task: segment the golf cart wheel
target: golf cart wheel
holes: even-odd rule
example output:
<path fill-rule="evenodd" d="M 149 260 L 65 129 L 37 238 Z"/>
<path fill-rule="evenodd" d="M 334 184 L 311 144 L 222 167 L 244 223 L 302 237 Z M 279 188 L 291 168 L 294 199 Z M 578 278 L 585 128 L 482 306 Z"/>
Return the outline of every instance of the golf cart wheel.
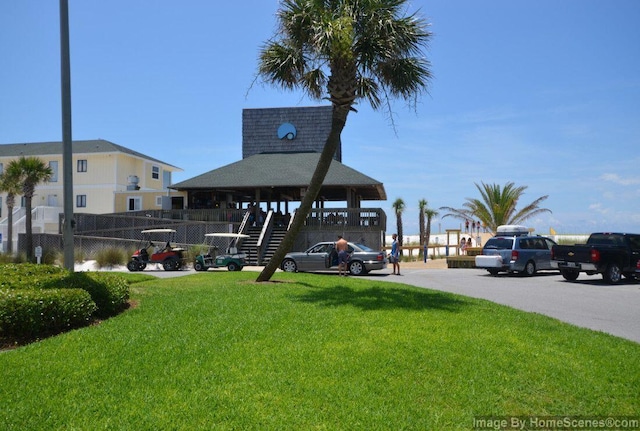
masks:
<path fill-rule="evenodd" d="M 166 259 L 162 264 L 164 270 L 167 271 L 174 271 L 178 269 L 179 268 L 179 264 L 177 260 L 175 259 Z"/>
<path fill-rule="evenodd" d="M 234 262 L 231 262 L 227 265 L 228 271 L 238 271 L 242 268 L 239 265 Z"/>
<path fill-rule="evenodd" d="M 363 263 L 359 261 L 352 261 L 349 265 L 349 272 L 353 275 L 357 276 L 366 274 L 366 269 Z"/>
<path fill-rule="evenodd" d="M 286 272 L 297 272 L 297 266 L 294 260 L 290 259 L 288 259 L 282 262 L 282 270 Z"/>
<path fill-rule="evenodd" d="M 204 271 L 205 269 L 204 265 L 199 261 L 195 261 L 193 266 L 195 271 Z"/>
<path fill-rule="evenodd" d="M 127 264 L 127 268 L 129 271 L 134 272 L 140 270 L 139 268 L 139 264 L 137 260 L 130 260 Z"/>

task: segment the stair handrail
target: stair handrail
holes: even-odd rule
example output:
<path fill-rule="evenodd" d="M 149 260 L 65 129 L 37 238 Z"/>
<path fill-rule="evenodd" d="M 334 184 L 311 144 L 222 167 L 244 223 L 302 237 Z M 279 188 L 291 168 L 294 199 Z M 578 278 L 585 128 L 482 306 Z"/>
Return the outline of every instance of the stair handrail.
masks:
<path fill-rule="evenodd" d="M 250 211 L 246 211 L 244 215 L 241 223 L 239 227 L 238 228 L 238 234 L 243 234 L 245 233 L 245 229 L 248 224 L 248 220 L 250 215 Z M 242 247 L 243 239 L 244 238 L 238 238 L 236 241 L 236 246 L 239 250 Z"/>
<path fill-rule="evenodd" d="M 241 223 L 238 229 L 238 233 L 243 234 L 245 233 L 245 229 L 248 224 L 248 222 L 250 215 L 250 211 L 246 211 L 244 215 Z"/>
<path fill-rule="evenodd" d="M 287 230 L 288 232 L 290 228 L 297 213 L 297 209 L 295 210 L 294 210 L 291 216 L 290 218 L 289 216 L 289 222 L 287 226 Z"/>
<path fill-rule="evenodd" d="M 273 227 L 274 221 L 273 214 L 273 210 L 269 210 L 266 216 L 256 245 L 257 251 L 258 262 L 261 262 L 264 255 L 265 248 L 268 243 L 264 238 L 270 238 Z"/>

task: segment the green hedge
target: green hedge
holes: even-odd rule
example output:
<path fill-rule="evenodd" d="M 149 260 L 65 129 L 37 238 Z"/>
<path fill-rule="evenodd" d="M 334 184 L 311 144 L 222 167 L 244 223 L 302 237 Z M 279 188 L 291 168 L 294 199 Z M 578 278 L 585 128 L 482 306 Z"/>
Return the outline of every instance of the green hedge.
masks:
<path fill-rule="evenodd" d="M 129 297 L 129 286 L 126 280 L 122 277 L 116 274 L 103 272 L 78 272 L 71 274 L 64 278 L 65 287 L 82 289 L 88 292 L 97 306 L 96 316 L 102 318 L 110 317 L 120 312 L 127 306 Z"/>
<path fill-rule="evenodd" d="M 0 266 L 0 289 L 21 289 L 44 288 L 50 288 L 61 287 L 60 280 L 69 274 L 69 271 L 63 268 L 51 265 L 41 265 L 26 263 L 21 264 L 6 264 Z"/>
<path fill-rule="evenodd" d="M 78 288 L 87 291 L 97 306 L 96 316 L 102 318 L 108 317 L 116 314 L 126 307 L 129 297 L 129 286 L 125 279 L 116 274 L 101 272 L 83 272 L 73 273 L 63 268 L 49 265 L 23 264 L 0 265 L 0 289 L 43 289 Z"/>
<path fill-rule="evenodd" d="M 105 318 L 115 315 L 127 307 L 129 296 L 129 287 L 127 281 L 117 274 L 100 272 L 82 272 L 74 273 L 57 266 L 28 264 L 8 264 L 0 266 L 0 335 L 18 338 L 34 338 L 76 327 L 87 325 L 94 317 Z"/>
<path fill-rule="evenodd" d="M 80 289 L 68 289 L 16 289 L 0 291 L 0 334 L 7 336 L 24 339 L 32 339 L 87 325 L 93 320 L 93 315 L 97 308 L 89 293 Z"/>

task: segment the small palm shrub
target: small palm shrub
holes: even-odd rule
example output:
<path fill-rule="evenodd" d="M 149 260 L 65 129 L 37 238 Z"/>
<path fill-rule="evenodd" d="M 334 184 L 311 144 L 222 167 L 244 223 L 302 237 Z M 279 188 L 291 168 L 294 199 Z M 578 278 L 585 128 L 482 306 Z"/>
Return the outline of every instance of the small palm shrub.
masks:
<path fill-rule="evenodd" d="M 111 267 L 118 266 L 126 264 L 129 256 L 127 253 L 127 251 L 121 248 L 105 248 L 97 252 L 95 257 L 96 263 L 99 268 Z"/>

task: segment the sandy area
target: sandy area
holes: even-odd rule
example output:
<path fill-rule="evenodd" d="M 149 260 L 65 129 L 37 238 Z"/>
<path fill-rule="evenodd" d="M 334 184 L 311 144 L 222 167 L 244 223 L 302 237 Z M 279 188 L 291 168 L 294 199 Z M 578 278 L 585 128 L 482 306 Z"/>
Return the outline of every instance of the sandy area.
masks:
<path fill-rule="evenodd" d="M 420 269 L 447 269 L 447 263 L 445 258 L 440 259 L 428 259 L 426 263 L 422 261 L 406 262 L 401 262 L 401 268 Z M 392 264 L 388 264 L 388 268 L 392 268 Z"/>

